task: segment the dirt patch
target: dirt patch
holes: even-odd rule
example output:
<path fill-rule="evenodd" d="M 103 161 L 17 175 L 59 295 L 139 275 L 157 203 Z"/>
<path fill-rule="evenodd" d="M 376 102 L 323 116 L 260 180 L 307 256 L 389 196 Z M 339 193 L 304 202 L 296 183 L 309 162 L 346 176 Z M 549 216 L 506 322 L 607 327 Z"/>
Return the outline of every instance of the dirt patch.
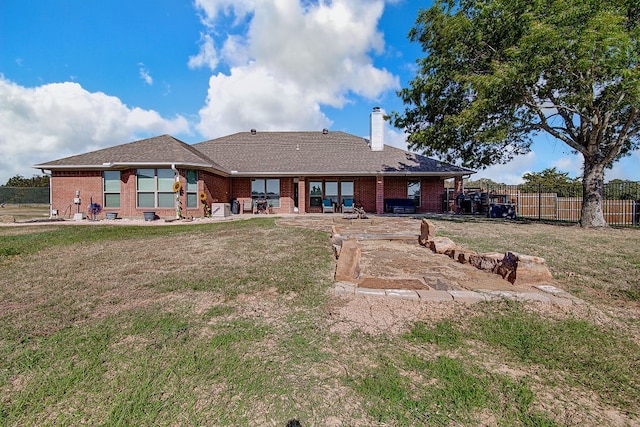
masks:
<path fill-rule="evenodd" d="M 357 298 L 336 298 L 328 312 L 329 317 L 332 321 L 330 332 L 348 335 L 356 329 L 369 334 L 391 334 L 395 335 L 405 331 L 408 324 L 418 321 L 424 321 L 433 322 L 452 317 L 461 307 L 455 304 L 447 303 L 435 303 L 425 304 L 417 302 L 386 298 L 368 297 L 359 297 Z"/>

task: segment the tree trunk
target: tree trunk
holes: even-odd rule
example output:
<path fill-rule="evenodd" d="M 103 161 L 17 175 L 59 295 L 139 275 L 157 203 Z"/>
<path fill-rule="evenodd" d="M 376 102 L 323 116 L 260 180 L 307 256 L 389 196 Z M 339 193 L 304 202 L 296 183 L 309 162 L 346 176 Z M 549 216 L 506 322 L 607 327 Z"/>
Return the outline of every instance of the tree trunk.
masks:
<path fill-rule="evenodd" d="M 580 225 L 583 227 L 606 227 L 607 225 L 605 221 L 603 212 L 604 178 L 604 169 L 605 165 L 596 160 L 585 157 L 584 165 L 583 184 L 583 200 L 582 204 Z"/>

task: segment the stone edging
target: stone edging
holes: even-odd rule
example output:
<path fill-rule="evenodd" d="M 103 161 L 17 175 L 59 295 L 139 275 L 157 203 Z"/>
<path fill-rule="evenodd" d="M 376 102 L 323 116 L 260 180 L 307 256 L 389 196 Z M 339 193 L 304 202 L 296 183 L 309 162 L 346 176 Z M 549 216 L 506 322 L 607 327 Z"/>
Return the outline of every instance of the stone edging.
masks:
<path fill-rule="evenodd" d="M 466 290 L 433 290 L 378 289 L 362 288 L 348 282 L 335 282 L 334 294 L 338 296 L 371 297 L 384 297 L 421 302 L 451 302 L 472 303 L 501 300 L 512 300 L 524 302 L 538 302 L 565 307 L 573 305 L 584 304 L 583 301 L 552 285 L 543 284 L 532 286 L 542 292 L 520 292 L 485 290 L 472 291 Z"/>

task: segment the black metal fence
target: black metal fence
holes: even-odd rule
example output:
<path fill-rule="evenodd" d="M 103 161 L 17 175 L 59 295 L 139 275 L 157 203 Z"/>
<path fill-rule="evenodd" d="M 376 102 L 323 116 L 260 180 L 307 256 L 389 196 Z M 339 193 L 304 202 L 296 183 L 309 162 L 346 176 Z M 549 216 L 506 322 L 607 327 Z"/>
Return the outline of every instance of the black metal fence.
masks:
<path fill-rule="evenodd" d="M 540 185 L 490 185 L 483 188 L 471 188 L 465 189 L 465 198 L 473 204 L 476 199 L 480 205 L 475 207 L 478 213 L 486 213 L 490 216 L 492 207 L 504 205 L 513 207 L 518 217 L 542 220 L 573 222 L 578 223 L 581 213 L 583 190 L 580 183 L 566 186 L 559 186 L 551 187 Z M 616 182 L 604 184 L 603 195 L 603 205 L 605 221 L 610 225 L 621 226 L 640 226 L 640 182 L 627 182 Z"/>
<path fill-rule="evenodd" d="M 24 204 L 50 204 L 50 191 L 48 187 L 10 187 L 0 186 L 0 204 L 15 204 L 19 205 Z"/>

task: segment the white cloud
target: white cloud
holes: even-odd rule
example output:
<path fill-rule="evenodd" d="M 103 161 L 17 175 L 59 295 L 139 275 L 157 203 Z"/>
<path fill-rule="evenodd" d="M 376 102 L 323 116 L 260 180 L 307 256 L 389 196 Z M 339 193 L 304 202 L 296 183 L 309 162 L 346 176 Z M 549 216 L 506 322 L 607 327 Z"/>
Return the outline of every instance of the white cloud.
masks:
<path fill-rule="evenodd" d="M 199 130 L 207 137 L 215 137 L 252 127 L 280 129 L 286 125 L 290 129 L 314 129 L 327 124 L 328 120 L 321 111 L 322 104 L 339 108 L 350 102 L 350 96 L 360 96 L 374 101 L 385 92 L 399 88 L 399 78 L 386 70 L 374 67 L 371 55 L 384 52 L 383 35 L 376 29 L 384 8 L 384 0 L 342 0 L 311 2 L 300 0 L 259 0 L 251 1 L 197 0 L 196 5 L 203 14 L 203 21 L 214 31 L 229 34 L 217 51 L 220 56 L 218 65 L 225 64 L 231 69 L 227 74 L 219 73 L 211 77 L 207 103 L 200 111 L 201 119 Z M 233 34 L 232 30 L 240 23 L 248 29 L 244 35 Z M 223 15 L 234 17 L 233 22 L 219 18 Z M 205 56 L 202 47 L 198 57 Z M 206 49 L 216 50 L 213 44 Z"/>
<path fill-rule="evenodd" d="M 119 144 L 151 135 L 187 133 L 190 129 L 187 120 L 180 116 L 170 119 L 163 118 L 155 111 L 127 107 L 118 98 L 99 92 L 88 92 L 75 82 L 55 83 L 29 88 L 18 85 L 0 75 L 0 165 L 0 184 L 4 184 L 7 179 L 18 174 L 28 177 L 40 172 L 30 167 L 34 164 Z"/>
<path fill-rule="evenodd" d="M 330 120 L 320 112 L 317 105 L 296 85 L 286 81 L 277 81 L 266 69 L 258 67 L 232 69 L 230 75 L 219 74 L 210 78 L 210 86 L 206 105 L 200 112 L 201 122 L 196 126 L 199 132 L 210 137 L 226 135 L 240 131 L 247 131 L 253 128 L 264 131 L 321 129 L 330 126 Z"/>
<path fill-rule="evenodd" d="M 210 34 L 201 34 L 201 43 L 199 53 L 194 56 L 190 56 L 188 63 L 189 68 L 197 68 L 206 67 L 213 71 L 215 70 L 218 64 L 219 60 L 213 39 Z"/>
<path fill-rule="evenodd" d="M 409 136 L 403 131 L 399 131 L 390 127 L 387 122 L 385 124 L 384 141 L 386 145 L 387 145 L 404 150 L 408 150 L 407 137 Z"/>
<path fill-rule="evenodd" d="M 153 79 L 150 74 L 149 70 L 144 66 L 144 63 L 139 63 L 139 75 L 142 80 L 148 85 L 153 85 Z"/>
<path fill-rule="evenodd" d="M 548 167 L 550 168 L 555 167 L 559 171 L 568 173 L 570 178 L 582 177 L 583 171 L 583 167 L 584 159 L 581 153 L 569 156 L 564 156 L 552 162 Z"/>
<path fill-rule="evenodd" d="M 241 20 L 252 11 L 260 0 L 195 0 L 194 5 L 202 12 L 201 19 L 202 23 L 209 27 L 214 27 L 216 19 L 219 17 L 220 13 L 227 16 L 234 15 L 237 21 Z"/>

